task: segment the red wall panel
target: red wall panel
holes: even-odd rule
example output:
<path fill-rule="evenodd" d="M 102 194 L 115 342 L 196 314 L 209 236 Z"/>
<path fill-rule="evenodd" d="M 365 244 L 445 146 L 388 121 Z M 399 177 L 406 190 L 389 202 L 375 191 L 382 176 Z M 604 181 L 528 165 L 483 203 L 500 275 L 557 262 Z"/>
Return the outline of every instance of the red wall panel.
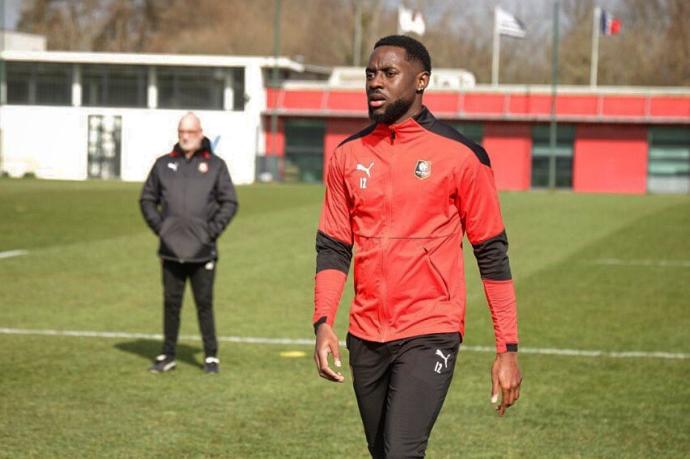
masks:
<path fill-rule="evenodd" d="M 662 122 L 669 122 L 668 117 L 675 117 L 686 123 L 690 120 L 690 97 L 658 94 L 640 95 L 627 95 L 604 93 L 594 94 L 558 94 L 557 111 L 559 116 L 591 117 L 595 122 L 617 121 L 621 118 L 629 117 L 637 119 L 649 116 L 651 122 L 660 117 Z M 493 92 L 428 92 L 425 96 L 425 102 L 432 111 L 445 115 L 459 114 L 492 117 L 506 115 L 530 117 L 536 115 L 549 115 L 551 105 L 551 95 L 545 92 L 531 93 L 527 90 L 523 93 Z M 287 110 L 317 112 L 323 110 L 323 114 L 318 116 L 339 116 L 332 113 L 340 111 L 347 116 L 354 113 L 366 117 L 366 98 L 364 89 L 286 89 L 278 91 L 267 88 L 267 108 L 279 107 Z"/>
<path fill-rule="evenodd" d="M 557 107 L 556 105 L 557 114 L 562 115 L 593 115 L 597 113 L 597 106 L 598 100 L 597 96 L 577 95 L 562 95 L 557 98 Z"/>
<path fill-rule="evenodd" d="M 535 94 L 509 94 L 510 100 L 509 105 L 510 109 L 510 113 L 515 114 L 545 115 L 550 113 L 551 100 L 550 96 Z"/>
<path fill-rule="evenodd" d="M 277 98 L 280 91 L 276 91 L 275 89 L 271 88 L 267 88 L 266 91 L 266 100 L 267 108 L 274 108 L 276 105 Z"/>
<path fill-rule="evenodd" d="M 266 115 L 263 119 L 264 134 L 265 142 L 265 153 L 269 156 L 284 156 L 285 152 L 285 142 L 284 119 L 280 118 L 278 120 L 277 130 L 275 140 L 272 135 L 271 124 L 271 117 Z"/>
<path fill-rule="evenodd" d="M 361 111 L 366 117 L 367 103 L 366 94 L 363 87 L 361 90 L 351 91 L 338 91 L 332 90 L 327 95 L 326 105 L 328 109 L 334 110 Z"/>
<path fill-rule="evenodd" d="M 647 128 L 643 126 L 581 125 L 576 128 L 576 136 L 574 148 L 573 183 L 573 190 L 580 192 L 641 193 L 646 192 L 646 181 L 648 162 Z"/>
<path fill-rule="evenodd" d="M 483 145 L 490 157 L 498 190 L 526 190 L 530 189 L 531 173 L 531 152 L 532 144 L 530 124 L 500 123 L 486 123 L 484 126 Z"/>
<path fill-rule="evenodd" d="M 650 114 L 653 116 L 660 116 L 685 117 L 686 119 L 690 119 L 690 98 L 686 97 L 665 97 L 659 96 L 651 99 L 651 105 Z"/>
<path fill-rule="evenodd" d="M 335 149 L 342 141 L 369 125 L 369 121 L 365 119 L 329 119 L 326 124 L 326 128 L 324 142 L 324 174 L 326 173 L 329 159 Z"/>
<path fill-rule="evenodd" d="M 322 102 L 325 94 L 321 91 L 302 91 L 292 90 L 290 91 L 283 91 L 281 95 L 277 100 L 281 107 L 289 107 L 295 109 L 317 110 L 321 108 Z"/>
<path fill-rule="evenodd" d="M 642 96 L 606 96 L 603 101 L 603 107 L 602 114 L 606 116 L 629 116 L 640 117 L 644 116 L 646 99 Z"/>
<path fill-rule="evenodd" d="M 462 99 L 462 110 L 471 114 L 500 114 L 505 111 L 503 94 L 465 93 Z"/>
<path fill-rule="evenodd" d="M 451 94 L 443 93 L 435 93 L 431 92 L 424 95 L 424 104 L 434 113 L 455 113 L 459 111 L 459 99 L 456 93 Z"/>

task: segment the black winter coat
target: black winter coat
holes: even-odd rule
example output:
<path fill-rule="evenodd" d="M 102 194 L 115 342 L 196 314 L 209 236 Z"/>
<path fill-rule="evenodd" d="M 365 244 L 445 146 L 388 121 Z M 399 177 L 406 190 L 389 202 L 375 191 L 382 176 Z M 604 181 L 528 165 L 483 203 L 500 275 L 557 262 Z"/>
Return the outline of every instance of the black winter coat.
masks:
<path fill-rule="evenodd" d="M 219 157 L 212 153 L 209 140 L 204 138 L 200 149 L 188 160 L 177 143 L 172 152 L 157 159 L 150 172 L 141 192 L 140 207 L 147 224 L 161 239 L 158 253 L 161 258 L 182 262 L 203 262 L 217 259 L 216 240 L 237 212 L 238 206 L 236 193 L 226 163 Z"/>

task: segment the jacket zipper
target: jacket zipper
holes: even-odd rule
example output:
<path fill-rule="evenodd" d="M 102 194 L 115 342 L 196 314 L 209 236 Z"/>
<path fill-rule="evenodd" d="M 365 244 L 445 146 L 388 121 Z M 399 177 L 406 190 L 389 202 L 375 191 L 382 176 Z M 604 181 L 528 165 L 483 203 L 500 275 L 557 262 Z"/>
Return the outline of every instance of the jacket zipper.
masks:
<path fill-rule="evenodd" d="M 183 193 L 183 200 L 182 198 L 183 206 L 183 215 L 187 216 L 187 174 L 188 170 L 187 166 L 189 165 L 190 161 L 188 161 L 183 157 L 182 161 L 180 161 L 181 165 L 183 169 L 182 177 L 183 187 L 182 185 Z M 184 264 L 185 260 L 180 258 L 180 263 Z"/>
<path fill-rule="evenodd" d="M 389 328 L 391 317 L 389 307 L 388 287 L 386 279 L 386 272 L 385 268 L 387 261 L 386 255 L 390 245 L 392 224 L 393 188 L 394 172 L 393 161 L 389 161 L 388 172 L 388 177 L 385 196 L 386 226 L 386 233 L 384 238 L 382 238 L 381 262 L 383 295 L 382 334 L 382 340 L 387 342 L 388 338 Z M 390 140 L 393 147 L 396 136 L 396 132 L 391 129 Z M 391 156 L 395 153 L 391 150 Z"/>

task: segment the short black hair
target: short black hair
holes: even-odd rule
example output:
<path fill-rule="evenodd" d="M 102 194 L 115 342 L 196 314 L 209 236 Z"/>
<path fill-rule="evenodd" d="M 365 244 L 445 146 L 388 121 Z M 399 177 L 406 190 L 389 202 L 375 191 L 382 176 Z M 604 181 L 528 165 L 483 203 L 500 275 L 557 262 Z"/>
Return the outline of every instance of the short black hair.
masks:
<path fill-rule="evenodd" d="M 382 38 L 377 41 L 374 46 L 374 49 L 383 46 L 392 46 L 402 48 L 406 50 L 407 59 L 419 62 L 423 67 L 426 72 L 431 73 L 431 60 L 430 55 L 426 47 L 419 41 L 411 37 L 404 35 L 391 35 Z"/>

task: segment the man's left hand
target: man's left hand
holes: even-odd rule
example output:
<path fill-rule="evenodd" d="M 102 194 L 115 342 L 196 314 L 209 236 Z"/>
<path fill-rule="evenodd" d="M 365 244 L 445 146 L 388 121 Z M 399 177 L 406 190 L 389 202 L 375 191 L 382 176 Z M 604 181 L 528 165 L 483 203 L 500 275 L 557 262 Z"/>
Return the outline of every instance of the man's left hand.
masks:
<path fill-rule="evenodd" d="M 520 395 L 520 386 L 522 381 L 522 377 L 517 360 L 517 353 L 513 352 L 505 352 L 497 354 L 491 369 L 492 385 L 492 393 L 491 402 L 495 404 L 498 402 L 499 391 L 501 396 L 501 402 L 496 408 L 499 416 L 503 416 L 507 408 L 513 405 L 518 399 Z"/>

